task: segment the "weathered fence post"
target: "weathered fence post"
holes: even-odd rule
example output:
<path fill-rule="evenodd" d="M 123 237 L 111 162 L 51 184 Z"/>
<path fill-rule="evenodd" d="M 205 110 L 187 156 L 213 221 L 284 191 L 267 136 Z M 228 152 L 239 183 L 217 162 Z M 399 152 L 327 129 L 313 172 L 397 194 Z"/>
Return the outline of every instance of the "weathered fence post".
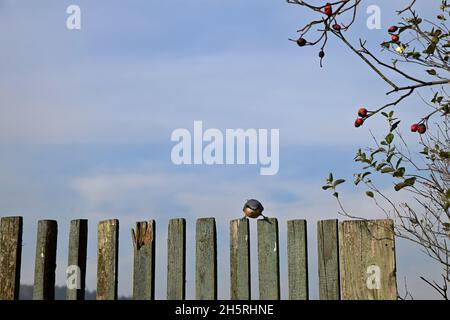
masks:
<path fill-rule="evenodd" d="M 67 281 L 66 300 L 84 300 L 85 294 L 86 265 L 87 253 L 88 224 L 88 220 L 84 219 L 79 219 L 70 221 L 69 247 L 68 262 L 68 268 L 66 272 Z"/>
<path fill-rule="evenodd" d="M 338 229 L 338 219 L 333 219 L 329 220 L 318 221 L 317 226 L 318 254 L 319 278 L 319 300 L 340 300 L 340 286 L 339 263 Z"/>
<path fill-rule="evenodd" d="M 168 261 L 167 284 L 167 300 L 184 300 L 185 298 L 186 261 L 186 223 L 185 219 L 181 218 L 179 219 L 172 219 L 169 221 L 168 236 Z"/>
<path fill-rule="evenodd" d="M 19 296 L 20 282 L 21 252 L 22 246 L 22 237 L 23 221 L 22 217 L 4 217 L 0 219 L 0 300 L 18 300 Z"/>
<path fill-rule="evenodd" d="M 216 233 L 216 224 L 214 218 L 202 218 L 197 220 L 196 229 L 196 300 L 213 300 L 217 299 L 217 256 Z"/>
<path fill-rule="evenodd" d="M 287 236 L 288 266 L 289 290 L 289 299 L 294 300 L 308 300 L 309 296 L 308 285 L 308 270 L 307 247 L 307 225 L 306 220 L 291 220 L 287 222 L 287 228 L 288 232 Z"/>
<path fill-rule="evenodd" d="M 133 299 L 138 300 L 154 300 L 155 284 L 155 247 L 156 239 L 155 220 L 148 220 L 150 221 L 136 222 L 136 231 L 132 230 L 132 234 L 134 250 L 134 260 L 133 283 Z"/>
<path fill-rule="evenodd" d="M 394 229 L 392 220 L 358 220 L 356 221 L 345 221 L 340 223 L 339 237 L 340 239 L 340 263 L 342 290 L 342 298 L 348 300 L 388 300 L 397 299 L 396 271 L 395 250 Z"/>
<path fill-rule="evenodd" d="M 118 262 L 119 232 L 119 220 L 115 219 L 108 220 L 101 221 L 98 226 L 98 249 L 97 272 L 97 291 L 96 296 L 97 300 L 117 300 L 118 284 Z"/>
<path fill-rule="evenodd" d="M 258 254 L 259 288 L 260 300 L 276 300 L 280 299 L 279 249 L 278 230 L 278 222 L 276 218 L 269 218 L 267 219 L 261 219 L 257 221 L 258 245 Z"/>
<path fill-rule="evenodd" d="M 37 242 L 36 244 L 35 267 L 33 295 L 33 300 L 54 300 L 55 294 L 55 277 L 56 263 L 57 241 L 57 222 L 53 220 L 38 220 Z"/>
<path fill-rule="evenodd" d="M 250 238 L 249 221 L 245 218 L 232 220 L 230 223 L 230 273 L 231 281 L 230 290 L 231 300 L 250 300 L 251 296 L 250 264 Z"/>

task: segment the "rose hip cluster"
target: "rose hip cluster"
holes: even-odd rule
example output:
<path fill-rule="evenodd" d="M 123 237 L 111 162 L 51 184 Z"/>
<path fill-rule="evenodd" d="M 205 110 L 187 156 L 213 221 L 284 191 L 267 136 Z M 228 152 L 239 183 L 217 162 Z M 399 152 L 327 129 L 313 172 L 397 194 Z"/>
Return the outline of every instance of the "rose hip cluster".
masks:
<path fill-rule="evenodd" d="M 368 115 L 368 112 L 366 108 L 362 107 L 358 110 L 358 116 L 359 116 L 355 121 L 355 127 L 361 127 L 359 126 L 363 125 L 365 119 Z"/>
<path fill-rule="evenodd" d="M 333 15 L 333 11 L 332 6 L 330 3 L 326 3 L 326 4 L 324 7 L 323 12 L 326 16 L 330 17 Z M 308 43 L 307 40 L 302 37 L 300 37 L 296 42 L 298 46 L 302 47 L 306 45 Z M 341 26 L 337 23 L 332 26 L 332 27 L 334 30 L 339 32 L 341 30 Z M 321 59 L 324 58 L 325 54 L 325 53 L 322 48 L 318 54 Z"/>
<path fill-rule="evenodd" d="M 398 30 L 399 28 L 396 26 L 392 26 L 388 28 L 388 32 L 391 34 L 391 38 L 392 42 L 396 42 L 395 43 L 399 41 L 400 39 L 399 34 L 395 34 Z"/>
<path fill-rule="evenodd" d="M 425 133 L 427 129 L 425 124 L 421 123 L 417 124 L 418 123 L 415 123 L 411 125 L 411 132 L 418 132 L 419 134 L 423 134 Z"/>
<path fill-rule="evenodd" d="M 362 107 L 358 110 L 358 116 L 356 120 L 355 121 L 355 127 L 358 127 L 362 126 L 365 120 L 368 116 L 369 112 L 366 108 Z M 410 128 L 412 132 L 418 132 L 419 134 L 423 134 L 425 133 L 427 129 L 425 124 L 423 123 L 413 123 Z"/>

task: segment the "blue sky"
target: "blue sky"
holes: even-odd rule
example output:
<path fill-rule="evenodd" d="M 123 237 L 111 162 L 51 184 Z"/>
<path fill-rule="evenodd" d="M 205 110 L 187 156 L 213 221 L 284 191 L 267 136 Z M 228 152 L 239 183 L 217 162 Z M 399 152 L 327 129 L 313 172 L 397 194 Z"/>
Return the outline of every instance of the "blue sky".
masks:
<path fill-rule="evenodd" d="M 165 298 L 166 235 L 168 219 L 178 217 L 187 217 L 188 252 L 193 252 L 195 218 L 213 216 L 217 219 L 219 251 L 219 298 L 229 298 L 229 283 L 228 264 L 228 220 L 239 217 L 245 199 L 254 197 L 262 200 L 268 215 L 279 218 L 281 248 L 284 244 L 287 219 L 303 218 L 308 220 L 311 298 L 318 298 L 315 229 L 317 219 L 337 217 L 337 206 L 332 198 L 320 188 L 329 171 L 348 178 L 357 168 L 352 161 L 356 148 L 367 145 L 370 138 L 369 129 L 382 134 L 383 122 L 376 119 L 358 130 L 353 127 L 356 111 L 361 105 L 376 106 L 388 101 L 384 94 L 388 88 L 342 45 L 333 39 L 329 42 L 324 68 L 319 67 L 316 48 L 299 48 L 287 39 L 296 35 L 295 30 L 311 18 L 304 10 L 281 1 L 215 1 L 197 0 L 172 2 L 162 1 L 38 1 L 0 0 L 0 178 L 0 215 L 24 215 L 24 236 L 22 282 L 32 283 L 37 219 L 58 219 L 59 229 L 57 283 L 64 284 L 69 220 L 86 217 L 90 220 L 88 271 L 88 289 L 95 289 L 96 251 L 96 225 L 101 219 L 118 218 L 121 222 L 119 281 L 119 293 L 131 295 L 132 256 L 130 230 L 136 220 L 157 219 L 157 298 Z M 280 170 L 276 176 L 260 176 L 257 166 L 174 166 L 170 160 L 171 132 L 179 127 L 192 130 L 193 120 L 202 120 L 206 128 L 280 128 Z M 406 276 L 409 290 L 418 298 L 435 298 L 434 292 L 418 279 L 419 275 L 432 276 L 439 271 L 414 247 L 398 241 L 398 284 L 401 292 Z M 382 10 L 382 30 L 368 30 L 365 25 L 366 15 L 363 9 L 354 30 L 362 32 L 373 48 L 387 37 L 386 27 L 396 21 L 391 12 L 408 1 L 374 1 Z M 348 204 L 368 217 L 379 218 L 378 212 L 360 192 L 348 187 L 346 198 Z M 65 28 L 66 8 L 71 4 L 80 5 L 82 12 L 82 30 L 70 31 Z M 413 97 L 397 111 L 404 119 L 405 130 L 421 106 L 418 97 Z M 194 298 L 194 257 L 188 254 L 187 297 Z M 286 297 L 287 278 L 285 253 L 281 251 L 282 297 Z M 256 259 L 256 225 L 252 223 L 252 259 Z M 253 261 L 253 289 L 257 290 L 257 263 Z M 417 5 L 428 13 L 424 0 Z"/>

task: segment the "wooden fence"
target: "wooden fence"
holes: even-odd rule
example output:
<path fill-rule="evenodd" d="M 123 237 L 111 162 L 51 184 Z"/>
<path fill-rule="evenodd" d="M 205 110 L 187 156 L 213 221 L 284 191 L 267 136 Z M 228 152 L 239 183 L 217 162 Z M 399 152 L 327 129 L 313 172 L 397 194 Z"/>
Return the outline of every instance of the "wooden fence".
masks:
<path fill-rule="evenodd" d="M 388 220 L 348 221 L 324 220 L 317 223 L 317 240 L 319 283 L 319 299 L 324 300 L 355 299 L 397 299 L 395 249 L 393 222 Z M 0 221 L 0 300 L 12 300 L 19 298 L 23 217 L 2 217 Z M 259 299 L 265 300 L 280 299 L 279 226 L 276 217 L 257 221 Z M 136 222 L 136 227 L 132 232 L 134 251 L 133 298 L 140 300 L 155 299 L 155 220 Z M 196 299 L 217 299 L 217 247 L 215 218 L 203 218 L 196 221 Z M 101 221 L 98 225 L 97 300 L 117 300 L 119 245 L 119 220 Z M 230 221 L 230 299 L 235 300 L 251 300 L 250 253 L 250 225 L 248 219 L 238 219 Z M 38 224 L 36 248 L 33 300 L 54 300 L 57 236 L 57 222 L 53 220 L 40 220 Z M 303 300 L 309 299 L 307 240 L 307 222 L 303 220 L 289 220 L 287 224 L 288 299 Z M 186 219 L 171 219 L 168 226 L 167 299 L 185 300 L 186 266 Z M 66 300 L 83 300 L 85 291 L 88 221 L 84 220 L 72 220 L 70 226 L 68 260 L 68 266 L 75 267 L 77 286 L 67 288 Z"/>

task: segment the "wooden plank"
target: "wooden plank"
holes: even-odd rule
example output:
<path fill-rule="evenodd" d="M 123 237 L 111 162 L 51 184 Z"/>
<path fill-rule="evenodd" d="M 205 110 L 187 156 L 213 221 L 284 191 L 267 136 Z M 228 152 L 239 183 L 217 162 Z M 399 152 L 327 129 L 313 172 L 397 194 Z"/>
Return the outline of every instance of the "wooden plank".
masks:
<path fill-rule="evenodd" d="M 288 268 L 289 290 L 289 300 L 308 300 L 309 296 L 308 285 L 308 270 L 307 247 L 307 224 L 306 220 L 291 220 L 287 222 L 288 235 L 287 233 L 288 249 L 287 247 L 288 255 Z"/>
<path fill-rule="evenodd" d="M 250 232 L 248 219 L 243 218 L 230 221 L 230 271 L 231 281 L 230 290 L 231 300 L 250 300 L 251 298 L 250 258 Z"/>
<path fill-rule="evenodd" d="M 118 282 L 118 262 L 119 232 L 119 220 L 115 219 L 101 221 L 98 226 L 98 249 L 97 272 L 97 300 L 117 300 Z"/>
<path fill-rule="evenodd" d="M 330 220 L 326 220 L 318 221 L 317 226 L 318 252 L 319 278 L 319 300 L 340 300 L 340 288 L 339 265 L 338 225 L 338 219 L 332 219 Z"/>
<path fill-rule="evenodd" d="M 197 220 L 196 229 L 196 300 L 217 300 L 217 256 L 216 233 L 216 224 L 214 218 L 202 218 Z"/>
<path fill-rule="evenodd" d="M 155 253 L 156 237 L 155 220 L 136 222 L 136 231 L 132 230 L 132 234 L 134 250 L 134 261 L 133 284 L 133 300 L 153 300 L 155 291 Z"/>
<path fill-rule="evenodd" d="M 394 227 L 392 220 L 387 219 L 385 220 L 369 220 L 345 221 L 340 224 L 340 262 L 342 289 L 342 298 L 346 300 L 397 300 L 396 271 Z"/>
<path fill-rule="evenodd" d="M 57 251 L 57 222 L 53 220 L 40 220 L 38 223 L 38 227 L 36 248 L 34 281 L 33 296 L 33 300 L 54 300 L 55 288 L 56 253 Z"/>
<path fill-rule="evenodd" d="M 19 298 L 21 261 L 22 239 L 23 221 L 23 217 L 2 217 L 0 220 L 0 300 L 18 300 Z"/>
<path fill-rule="evenodd" d="M 185 300 L 186 262 L 186 223 L 185 219 L 181 218 L 179 219 L 172 219 L 169 221 L 168 236 L 168 261 L 167 284 L 167 300 Z"/>
<path fill-rule="evenodd" d="M 260 300 L 276 300 L 280 299 L 279 251 L 278 228 L 278 222 L 276 218 L 270 218 L 266 219 L 261 219 L 257 221 L 258 245 L 258 259 L 259 263 L 258 267 L 259 275 L 259 290 Z"/>
<path fill-rule="evenodd" d="M 79 219 L 70 221 L 69 246 L 67 277 L 67 281 L 66 300 L 84 300 L 85 297 L 86 277 L 87 241 L 88 237 L 88 220 L 84 219 Z"/>

